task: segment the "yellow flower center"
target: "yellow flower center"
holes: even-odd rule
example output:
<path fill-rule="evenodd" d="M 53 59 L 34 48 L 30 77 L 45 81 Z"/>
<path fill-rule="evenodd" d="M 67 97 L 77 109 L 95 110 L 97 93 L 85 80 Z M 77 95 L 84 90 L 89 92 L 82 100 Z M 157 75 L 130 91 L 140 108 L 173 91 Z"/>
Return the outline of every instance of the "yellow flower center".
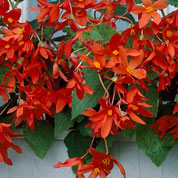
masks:
<path fill-rule="evenodd" d="M 113 9 L 113 6 L 109 5 L 111 6 L 107 6 L 107 8 L 109 11 Z"/>
<path fill-rule="evenodd" d="M 49 78 L 46 74 L 44 77 L 44 81 L 45 79 L 46 81 L 50 79 Z"/>
<path fill-rule="evenodd" d="M 14 20 L 11 18 L 9 18 L 7 19 L 9 23 L 13 23 Z"/>
<path fill-rule="evenodd" d="M 47 95 L 50 95 L 51 93 L 51 91 L 49 91 L 48 90 Z"/>
<path fill-rule="evenodd" d="M 163 76 L 166 77 L 168 76 L 168 73 L 166 72 L 164 72 Z"/>
<path fill-rule="evenodd" d="M 31 85 L 31 89 L 33 92 L 36 88 L 34 85 Z"/>
<path fill-rule="evenodd" d="M 5 47 L 5 49 L 9 49 L 11 46 L 8 44 L 6 44 Z"/>
<path fill-rule="evenodd" d="M 166 37 L 172 37 L 173 33 L 172 35 L 172 31 L 167 31 L 166 33 Z"/>
<path fill-rule="evenodd" d="M 96 68 L 100 68 L 101 66 L 99 62 L 96 61 L 95 60 L 94 65 Z"/>
<path fill-rule="evenodd" d="M 115 50 L 111 53 L 114 55 L 118 55 L 119 53 L 119 51 L 117 50 Z"/>
<path fill-rule="evenodd" d="M 138 110 L 138 106 L 134 105 L 130 108 L 135 111 Z"/>
<path fill-rule="evenodd" d="M 21 35 L 23 34 L 23 29 L 19 29 L 18 34 Z"/>
<path fill-rule="evenodd" d="M 83 2 L 85 0 L 79 0 L 79 2 Z"/>
<path fill-rule="evenodd" d="M 107 112 L 109 116 L 112 116 L 113 112 L 112 110 L 108 110 Z"/>
<path fill-rule="evenodd" d="M 136 34 L 134 29 L 131 29 L 130 34 L 132 36 L 134 36 Z"/>
<path fill-rule="evenodd" d="M 94 170 L 95 174 L 99 174 L 100 172 L 99 168 L 95 168 Z"/>
<path fill-rule="evenodd" d="M 133 72 L 132 68 L 130 67 L 132 66 L 128 66 L 126 69 L 126 71 L 130 74 L 134 73 Z"/>
<path fill-rule="evenodd" d="M 81 9 L 76 9 L 76 13 L 78 14 L 81 13 Z"/>
<path fill-rule="evenodd" d="M 153 8 L 151 7 L 146 7 L 146 11 L 147 13 L 151 13 L 153 10 Z"/>
<path fill-rule="evenodd" d="M 19 44 L 19 46 L 22 46 L 24 43 L 24 41 L 20 41 Z"/>
<path fill-rule="evenodd" d="M 106 166 L 110 165 L 110 159 L 108 158 L 106 158 L 102 160 L 102 164 Z"/>

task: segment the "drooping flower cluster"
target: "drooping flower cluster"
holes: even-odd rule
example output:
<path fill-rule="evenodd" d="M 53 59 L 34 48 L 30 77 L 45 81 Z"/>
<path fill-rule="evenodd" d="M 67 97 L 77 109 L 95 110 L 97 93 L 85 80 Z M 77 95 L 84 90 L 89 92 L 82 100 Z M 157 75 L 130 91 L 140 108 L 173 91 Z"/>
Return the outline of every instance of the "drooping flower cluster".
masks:
<path fill-rule="evenodd" d="M 23 136 L 15 132 L 12 132 L 9 127 L 12 125 L 10 124 L 8 124 L 0 123 L 0 162 L 4 162 L 9 165 L 12 165 L 12 161 L 11 160 L 8 156 L 8 154 L 7 150 L 10 148 L 14 149 L 17 153 L 22 153 L 22 152 L 19 146 L 13 144 L 12 139 L 12 137 L 18 137 Z"/>
<path fill-rule="evenodd" d="M 126 178 L 125 170 L 124 169 L 120 163 L 120 162 L 111 156 L 107 154 L 100 152 L 93 148 L 90 148 L 87 154 L 90 153 L 92 157 L 92 161 L 91 162 L 84 165 L 83 166 L 82 159 L 85 157 L 77 158 L 72 158 L 67 160 L 63 163 L 60 162 L 55 165 L 54 168 L 66 167 L 77 166 L 77 169 L 76 178 L 83 178 L 85 173 L 91 172 L 90 173 L 89 178 L 95 178 L 98 176 L 102 177 L 100 178 L 104 178 L 109 174 L 110 174 L 113 167 L 114 163 L 118 166 L 124 178 Z"/>
<path fill-rule="evenodd" d="M 95 135 L 94 137 L 106 139 L 110 134 L 115 136 L 119 130 L 130 129 L 135 129 L 138 124 L 147 125 L 145 118 L 156 117 L 150 110 L 151 106 L 149 98 L 141 93 L 147 93 L 151 95 L 152 89 L 158 90 L 161 99 L 157 103 L 161 106 L 165 97 L 164 92 L 170 93 L 173 81 L 177 84 L 178 66 L 178 9 L 165 17 L 164 10 L 169 4 L 164 0 L 142 0 L 142 5 L 137 5 L 134 0 L 122 0 L 114 1 L 104 0 L 99 2 L 95 0 L 67 0 L 49 3 L 45 0 L 38 0 L 38 7 L 28 7 L 33 11 L 39 11 L 35 21 L 23 23 L 19 21 L 21 14 L 21 9 L 17 8 L 18 2 L 14 5 L 7 0 L 0 0 L 1 33 L 0 42 L 0 66 L 6 71 L 2 79 L 2 83 L 0 86 L 0 94 L 7 105 L 7 112 L 2 114 L 13 114 L 13 123 L 17 126 L 23 125 L 32 132 L 36 128 L 36 124 L 41 121 L 45 121 L 55 127 L 54 122 L 54 116 L 58 113 L 72 113 L 73 124 L 75 123 L 74 129 L 78 129 L 77 124 L 86 120 L 90 122 L 85 126 L 93 129 L 89 132 Z M 103 178 L 108 175 L 113 167 L 113 162 L 117 164 L 125 178 L 125 173 L 120 163 L 108 154 L 107 143 L 106 144 L 106 154 L 96 151 L 92 146 L 85 152 L 93 157 L 92 162 L 83 166 L 82 158 L 86 157 L 68 159 L 65 163 L 59 163 L 55 167 L 73 166 L 78 165 L 77 177 L 84 178 L 84 174 L 91 171 L 90 178 L 99 176 Z M 178 138 L 177 117 L 172 115 L 176 114 L 178 110 L 178 102 L 175 96 L 178 92 L 175 92 L 171 99 L 173 103 L 172 114 L 163 116 L 159 113 L 156 123 L 150 128 L 156 128 L 155 133 L 161 132 L 161 138 L 167 133 L 174 133 L 174 138 Z M 122 31 L 117 30 L 121 21 L 126 21 L 130 24 L 128 28 Z M 0 160 L 11 165 L 5 150 L 0 154 Z M 131 14 L 138 14 L 138 25 Z M 68 34 L 56 36 L 58 32 L 64 32 Z M 79 115 L 83 115 L 82 120 L 74 118 Z M 80 104 L 81 108 L 77 108 L 75 104 Z M 19 152 L 18 148 L 11 145 Z M 14 107 L 10 103 L 15 103 Z M 0 128 L 6 126 L 2 124 Z M 162 12 L 162 18 L 159 12 Z M 2 145 L 7 143 L 3 141 Z M 6 128 L 10 134 L 10 130 Z"/>

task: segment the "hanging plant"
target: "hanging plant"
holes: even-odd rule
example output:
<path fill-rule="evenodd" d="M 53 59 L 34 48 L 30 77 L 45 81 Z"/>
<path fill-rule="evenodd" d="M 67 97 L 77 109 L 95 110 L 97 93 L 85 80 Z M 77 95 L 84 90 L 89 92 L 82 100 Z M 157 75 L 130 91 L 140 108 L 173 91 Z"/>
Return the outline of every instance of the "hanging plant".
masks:
<path fill-rule="evenodd" d="M 50 3 L 45 0 L 38 0 L 38 7 L 28 7 L 31 11 L 40 11 L 33 21 L 20 22 L 21 10 L 17 6 L 23 1 L 0 0 L 0 82 L 0 92 L 5 104 L 0 107 L 0 162 L 12 165 L 7 151 L 11 147 L 18 153 L 22 153 L 21 149 L 12 143 L 12 137 L 24 136 L 25 141 L 31 146 L 37 156 L 44 158 L 55 137 L 64 131 L 69 130 L 64 142 L 68 150 L 69 158 L 64 163 L 58 162 L 53 168 L 72 166 L 77 178 L 84 178 L 85 173 L 90 173 L 90 178 L 99 177 L 104 178 L 110 173 L 115 163 L 118 167 L 124 178 L 126 178 L 126 174 L 121 163 L 109 154 L 116 136 L 121 130 L 123 135 L 131 137 L 135 134 L 137 147 L 142 149 L 149 158 L 158 166 L 162 164 L 171 148 L 178 144 L 178 96 L 177 92 L 178 64 L 178 10 L 173 11 L 169 14 L 165 14 L 165 9 L 170 5 L 178 6 L 178 0 L 121 0 L 113 1 L 105 0 L 98 2 L 94 0 L 73 0 L 55 1 Z M 17 133 L 19 128 L 23 128 L 23 135 Z M 123 20 L 126 24 L 126 29 L 121 28 Z"/>

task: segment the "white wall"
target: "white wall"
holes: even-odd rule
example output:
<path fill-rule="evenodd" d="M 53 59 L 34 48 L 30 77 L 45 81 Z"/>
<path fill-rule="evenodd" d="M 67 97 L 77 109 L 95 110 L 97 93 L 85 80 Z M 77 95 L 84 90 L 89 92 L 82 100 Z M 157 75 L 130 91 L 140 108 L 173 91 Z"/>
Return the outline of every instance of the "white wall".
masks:
<path fill-rule="evenodd" d="M 4 164 L 5 163 L 0 163 L 0 178 L 74 178 L 75 176 L 70 168 L 66 168 L 54 169 L 53 166 L 59 161 L 63 162 L 68 158 L 67 151 L 62 139 L 64 138 L 62 134 L 54 143 L 51 147 L 44 160 L 39 159 L 25 142 L 22 138 L 14 139 L 14 143 L 19 145 L 24 153 L 22 154 L 18 154 L 12 150 L 9 150 L 9 155 L 13 162 L 13 166 L 9 166 Z M 163 165 L 158 168 L 152 163 L 142 151 L 138 149 L 133 139 L 129 139 L 119 136 L 118 140 L 114 144 L 113 149 L 111 155 L 112 155 L 119 160 L 125 169 L 127 178 L 178 178 L 178 146 L 171 150 L 168 156 Z M 123 178 L 119 170 L 116 166 L 112 171 L 108 178 Z"/>

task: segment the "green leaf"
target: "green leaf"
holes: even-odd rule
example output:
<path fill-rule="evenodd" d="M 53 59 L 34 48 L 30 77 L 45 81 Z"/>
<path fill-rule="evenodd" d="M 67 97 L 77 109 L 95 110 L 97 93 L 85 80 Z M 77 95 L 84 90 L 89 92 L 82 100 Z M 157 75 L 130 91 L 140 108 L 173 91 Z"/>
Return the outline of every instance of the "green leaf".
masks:
<path fill-rule="evenodd" d="M 161 139 L 160 141 L 159 135 L 155 134 L 154 135 L 152 130 L 147 127 L 149 126 L 145 126 L 141 125 L 143 126 L 137 126 L 136 131 L 136 141 L 138 148 L 144 151 L 145 153 L 152 161 L 156 166 L 160 166 L 162 163 L 166 158 L 170 149 L 169 147 L 165 147 L 164 144 L 164 143 Z"/>
<path fill-rule="evenodd" d="M 30 130 L 28 127 L 27 131 L 24 127 L 24 134 L 28 136 L 26 136 L 24 137 L 26 142 L 27 142 L 38 157 L 42 159 L 44 158 L 51 145 L 53 141 L 54 136 L 53 135 L 53 127 L 48 123 L 44 121 L 38 121 L 35 126 L 35 128 L 34 130 Z"/>
<path fill-rule="evenodd" d="M 25 1 L 23 0 L 14 0 L 14 1 L 19 3 Z"/>
<path fill-rule="evenodd" d="M 145 108 L 148 110 L 152 112 L 155 116 L 156 117 L 158 112 L 159 98 L 159 93 L 157 91 L 156 87 L 155 87 L 151 85 L 152 86 L 148 86 L 148 92 L 147 92 L 144 90 L 140 92 L 148 99 L 146 102 L 148 104 L 153 106 L 149 108 Z"/>
<path fill-rule="evenodd" d="M 174 100 L 176 103 L 178 100 L 178 91 L 177 89 L 177 93 Z"/>
<path fill-rule="evenodd" d="M 66 137 L 64 141 L 65 144 L 68 150 L 68 154 L 70 158 L 79 157 L 83 156 L 89 148 L 90 147 L 90 143 L 92 139 L 93 138 L 87 137 L 83 137 L 80 133 L 79 131 L 73 131 L 69 133 Z"/>
<path fill-rule="evenodd" d="M 56 28 L 52 26 L 45 26 L 43 34 L 44 36 L 44 38 L 52 38 L 52 36 L 53 36 L 55 32 L 58 32 L 54 29 Z"/>
<path fill-rule="evenodd" d="M 107 25 L 107 23 L 102 23 L 98 25 L 94 25 L 94 27 L 93 27 L 90 35 L 92 40 L 97 41 L 99 41 L 103 43 L 109 42 L 109 41 L 114 34 L 117 33 L 112 27 Z"/>
<path fill-rule="evenodd" d="M 81 36 L 84 38 L 89 39 L 90 39 L 90 32 L 88 31 L 84 31 Z"/>
<path fill-rule="evenodd" d="M 157 72 L 151 71 L 147 71 L 147 76 L 149 80 L 153 80 L 157 78 L 159 75 L 159 73 Z"/>
<path fill-rule="evenodd" d="M 16 129 L 14 122 L 12 125 L 13 117 L 13 115 L 9 115 L 5 117 L 0 116 L 0 123 L 12 124 L 9 128 L 13 131 Z"/>
<path fill-rule="evenodd" d="M 164 145 L 164 146 L 171 147 L 178 145 L 178 139 L 173 139 L 173 134 L 171 134 L 167 133 L 164 137 L 163 139 Z"/>
<path fill-rule="evenodd" d="M 87 120 L 82 120 L 84 121 L 80 122 L 78 128 L 80 132 L 82 135 L 83 136 L 91 136 L 91 137 L 95 134 L 91 133 L 88 133 L 93 129 L 90 127 L 86 127 L 86 124 L 87 126 L 90 122 L 86 119 Z"/>
<path fill-rule="evenodd" d="M 106 153 L 105 142 L 104 144 L 104 139 L 101 138 L 101 139 L 98 144 L 96 148 L 97 150 L 101 152 Z M 111 149 L 115 139 L 115 136 L 111 135 L 110 135 L 106 138 L 108 149 Z"/>
<path fill-rule="evenodd" d="M 2 84 L 3 79 L 6 73 L 6 72 L 10 70 L 10 68 L 5 65 L 1 66 L 0 67 L 0 84 Z"/>
<path fill-rule="evenodd" d="M 89 149 L 92 138 L 90 137 L 83 137 L 80 133 L 79 131 L 73 131 L 69 133 L 66 137 L 64 141 L 65 144 L 68 150 L 67 150 L 69 158 L 80 157 L 84 155 L 87 151 Z M 83 159 L 84 165 L 87 161 L 88 163 L 91 159 L 90 155 L 88 155 Z M 76 172 L 76 167 L 73 167 L 73 171 Z"/>
<path fill-rule="evenodd" d="M 36 19 L 28 22 L 29 23 L 30 23 L 32 27 L 32 29 L 35 29 L 38 25 L 39 24 L 37 20 Z"/>
<path fill-rule="evenodd" d="M 178 7 L 178 0 L 167 0 L 167 3 L 176 7 Z"/>
<path fill-rule="evenodd" d="M 72 122 L 71 117 L 71 112 L 61 112 L 54 115 L 55 120 L 54 135 L 55 136 L 56 136 L 68 129 L 74 125 L 74 119 Z"/>
<path fill-rule="evenodd" d="M 84 100 L 79 100 L 77 96 L 75 90 L 72 94 L 73 99 L 72 102 L 72 119 L 74 119 L 82 113 L 85 109 L 86 108 L 92 108 L 96 106 L 99 101 L 100 97 L 103 95 L 104 91 L 100 83 L 97 72 L 95 70 L 91 69 L 85 69 L 84 72 L 85 72 L 84 77 L 83 77 L 86 82 L 94 91 L 93 95 L 88 95 L 86 94 L 83 99 Z"/>
<path fill-rule="evenodd" d="M 142 4 L 142 0 L 135 0 L 136 4 Z"/>
<path fill-rule="evenodd" d="M 130 137 L 134 137 L 133 136 L 135 132 L 135 130 L 133 129 L 129 129 L 125 128 L 125 129 L 121 131 L 124 136 L 132 138 Z"/>
<path fill-rule="evenodd" d="M 131 20 L 133 23 L 137 23 L 136 22 L 134 18 L 131 14 L 125 13 L 127 12 L 127 8 L 124 6 L 120 6 L 118 5 L 116 9 L 114 14 L 116 15 L 123 16 L 121 15 L 126 14 L 124 16 Z M 121 20 L 128 22 L 128 20 L 124 19 L 121 18 Z"/>

